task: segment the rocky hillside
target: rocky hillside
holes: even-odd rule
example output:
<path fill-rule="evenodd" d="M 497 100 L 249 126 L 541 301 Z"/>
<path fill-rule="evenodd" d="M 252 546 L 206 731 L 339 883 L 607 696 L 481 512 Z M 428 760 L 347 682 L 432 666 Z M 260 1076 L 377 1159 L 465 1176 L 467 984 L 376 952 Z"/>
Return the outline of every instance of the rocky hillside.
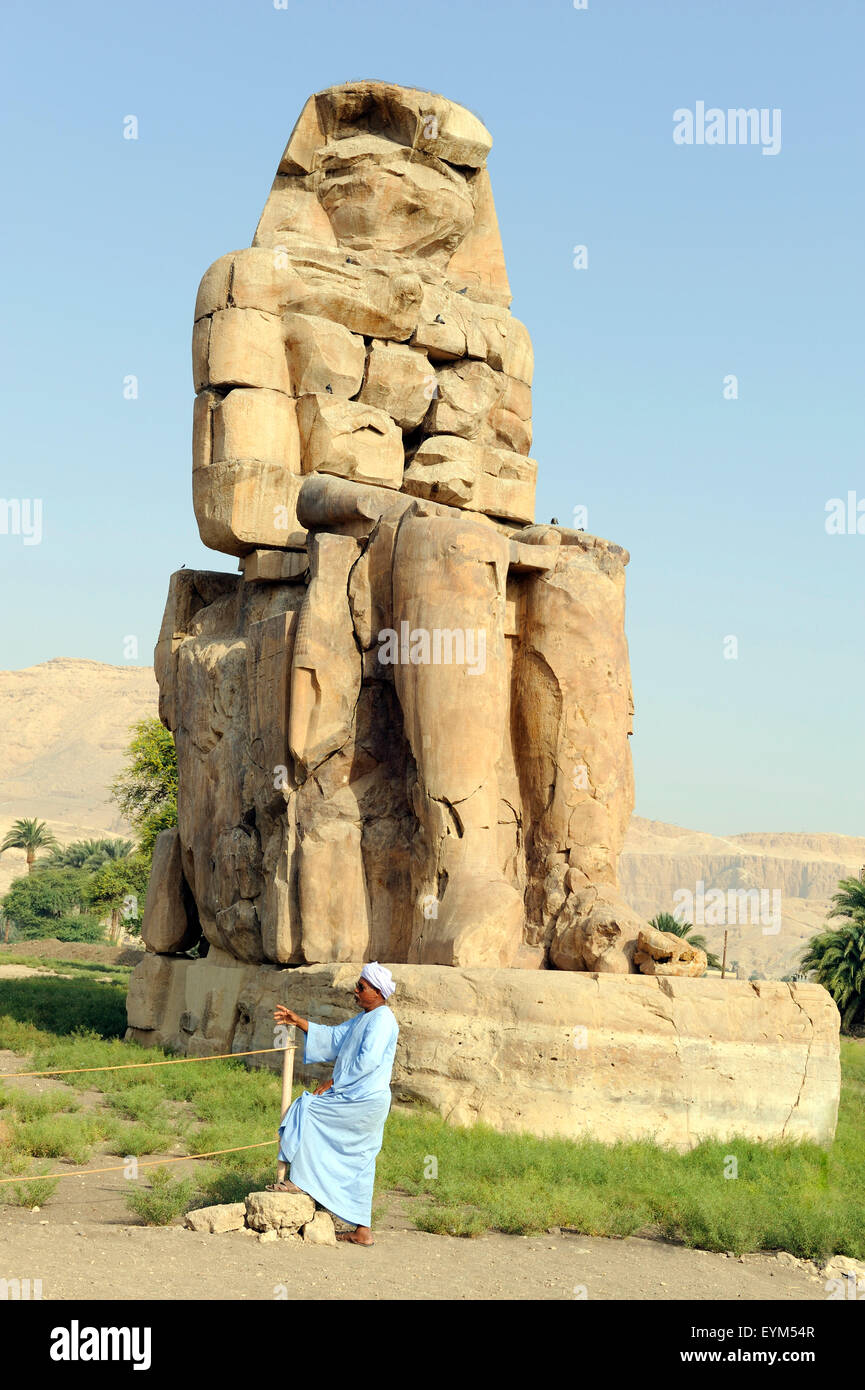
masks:
<path fill-rule="evenodd" d="M 692 892 L 696 908 L 699 883 L 705 894 L 716 888 L 727 894 L 728 959 L 739 961 L 739 973 L 747 977 L 754 971 L 771 978 L 796 970 L 804 943 L 824 925 L 831 898 L 841 877 L 857 876 L 865 860 L 865 837 L 848 837 L 835 834 L 753 832 L 720 837 L 634 816 L 620 863 L 620 880 L 625 897 L 636 910 L 649 918 L 660 911 L 673 911 L 683 890 Z M 742 912 L 731 913 L 729 890 L 764 890 L 762 921 L 741 920 Z M 695 925 L 720 956 L 725 926 Z M 774 931 L 773 908 L 780 907 L 780 930 Z"/>
<path fill-rule="evenodd" d="M 89 660 L 58 658 L 18 671 L 0 671 L 0 840 L 14 821 L 22 817 L 45 820 L 61 842 L 107 834 L 128 835 L 128 830 L 106 789 L 119 770 L 130 735 L 130 726 L 143 717 L 157 713 L 157 689 L 152 667 L 116 667 Z M 0 857 L 0 893 L 5 892 L 13 878 L 22 872 L 26 863 L 23 851 L 7 850 Z"/>

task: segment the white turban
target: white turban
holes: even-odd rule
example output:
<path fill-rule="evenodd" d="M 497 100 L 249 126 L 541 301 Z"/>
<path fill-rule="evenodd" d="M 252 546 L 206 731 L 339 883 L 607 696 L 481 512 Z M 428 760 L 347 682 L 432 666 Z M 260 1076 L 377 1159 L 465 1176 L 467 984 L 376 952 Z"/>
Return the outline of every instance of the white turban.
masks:
<path fill-rule="evenodd" d="M 385 1000 L 395 991 L 395 983 L 391 972 L 377 962 L 372 962 L 365 964 L 361 972 L 361 977 L 366 979 L 374 987 L 380 991 Z"/>

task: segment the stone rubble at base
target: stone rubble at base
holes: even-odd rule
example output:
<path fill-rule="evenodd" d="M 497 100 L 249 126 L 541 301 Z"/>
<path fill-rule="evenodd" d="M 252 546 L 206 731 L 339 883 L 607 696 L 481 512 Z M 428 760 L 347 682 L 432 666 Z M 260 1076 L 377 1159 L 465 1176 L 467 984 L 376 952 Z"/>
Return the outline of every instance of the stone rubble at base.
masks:
<path fill-rule="evenodd" d="M 336 1245 L 335 1223 L 330 1214 L 318 1208 L 311 1197 L 287 1193 L 253 1192 L 243 1202 L 217 1205 L 197 1209 L 188 1213 L 185 1219 L 186 1229 L 215 1235 L 242 1229 L 259 1235 L 259 1240 L 292 1239 L 318 1245 Z"/>

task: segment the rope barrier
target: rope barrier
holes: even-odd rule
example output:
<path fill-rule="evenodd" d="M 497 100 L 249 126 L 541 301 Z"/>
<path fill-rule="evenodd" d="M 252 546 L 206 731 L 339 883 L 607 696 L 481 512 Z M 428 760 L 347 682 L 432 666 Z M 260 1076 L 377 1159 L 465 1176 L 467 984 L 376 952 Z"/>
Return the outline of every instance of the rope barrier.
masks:
<path fill-rule="evenodd" d="M 283 1047 L 259 1049 L 227 1054 L 215 1054 L 199 1057 L 187 1057 L 148 1062 L 120 1064 L 98 1067 L 41 1070 L 22 1072 L 0 1073 L 0 1079 L 30 1076 L 53 1076 L 136 1068 L 142 1068 L 225 1059 L 278 1052 L 283 1054 L 282 1099 L 282 1115 L 287 1111 L 286 1095 L 290 1101 L 292 1068 L 289 1057 L 298 1049 L 294 1044 Z M 167 1163 L 196 1160 L 264 1147 L 269 1147 L 279 1141 L 276 1139 L 249 1145 L 197 1154 L 142 1162 L 138 1167 L 162 1166 Z M 30 1182 L 126 1170 L 128 1163 L 103 1168 L 51 1174 L 41 1174 L 0 1179 L 0 1185 Z"/>
<path fill-rule="evenodd" d="M 0 1185 L 42 1181 L 47 1179 L 85 1176 L 126 1170 L 128 1163 L 109 1167 L 71 1172 L 47 1174 L 34 1174 L 12 1178 L 0 1179 Z M 194 1160 L 268 1146 L 278 1142 L 276 1139 L 250 1145 L 193 1155 L 188 1155 L 140 1162 L 137 1167 L 162 1166 L 168 1163 Z"/>
<path fill-rule="evenodd" d="M 143 1068 L 232 1058 L 276 1052 L 282 1053 L 297 1051 L 296 1045 L 286 1047 L 259 1049 L 228 1054 L 216 1054 L 199 1057 L 185 1057 L 158 1061 L 108 1065 L 110 1066 L 42 1070 L 4 1073 L 0 1073 L 0 1080 L 15 1077 L 63 1075 L 134 1068 Z"/>

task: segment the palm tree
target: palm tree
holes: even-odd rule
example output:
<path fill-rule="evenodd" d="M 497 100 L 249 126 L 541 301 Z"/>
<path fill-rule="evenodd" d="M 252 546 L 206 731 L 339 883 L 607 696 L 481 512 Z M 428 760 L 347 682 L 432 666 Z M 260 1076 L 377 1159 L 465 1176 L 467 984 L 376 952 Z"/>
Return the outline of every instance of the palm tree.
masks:
<path fill-rule="evenodd" d="M 48 828 L 46 823 L 33 819 L 18 819 L 7 833 L 0 847 L 0 853 L 11 848 L 25 849 L 28 873 L 32 873 L 37 850 L 50 847 L 57 844 L 56 838 Z"/>
<path fill-rule="evenodd" d="M 134 841 L 119 838 L 101 840 L 106 862 L 124 859 L 136 851 Z"/>
<path fill-rule="evenodd" d="M 46 856 L 41 856 L 36 862 L 35 868 L 38 870 L 50 868 L 80 868 L 84 866 L 93 850 L 89 847 L 92 842 L 76 841 L 65 845 L 55 844 Z"/>
<path fill-rule="evenodd" d="M 717 956 L 709 950 L 704 935 L 694 933 L 692 924 L 680 921 L 671 914 L 663 911 L 650 920 L 650 925 L 659 931 L 672 933 L 688 941 L 688 943 L 706 953 L 708 968 L 721 969 L 721 962 Z"/>
<path fill-rule="evenodd" d="M 865 926 L 865 882 L 855 878 L 846 878 L 839 881 L 838 889 L 832 899 L 833 905 L 827 915 L 831 917 L 843 917 L 850 918 L 855 923 Z"/>
<path fill-rule="evenodd" d="M 74 841 L 65 846 L 55 845 L 47 856 L 37 861 L 35 869 L 64 867 L 81 868 L 94 871 L 106 863 L 123 859 L 133 852 L 135 847 L 132 841 L 119 838 L 103 838 Z"/>
<path fill-rule="evenodd" d="M 801 960 L 801 970 L 814 972 L 814 980 L 825 987 L 834 999 L 841 1013 L 842 1028 L 849 1033 L 854 1023 L 865 1020 L 865 921 L 851 920 L 840 928 L 822 933 L 811 939 Z M 834 902 L 848 890 L 842 888 L 842 892 L 835 895 Z M 843 880 L 842 885 L 857 882 L 854 880 Z M 829 915 L 836 914 L 834 908 Z"/>
<path fill-rule="evenodd" d="M 813 978 L 829 991 L 841 1012 L 843 1029 L 849 1032 L 854 1023 L 865 1021 L 865 880 L 849 877 L 839 881 L 838 889 L 834 895 L 828 917 L 839 917 L 843 919 L 839 927 L 825 931 L 811 939 L 802 958 L 801 969 L 813 972 Z"/>

